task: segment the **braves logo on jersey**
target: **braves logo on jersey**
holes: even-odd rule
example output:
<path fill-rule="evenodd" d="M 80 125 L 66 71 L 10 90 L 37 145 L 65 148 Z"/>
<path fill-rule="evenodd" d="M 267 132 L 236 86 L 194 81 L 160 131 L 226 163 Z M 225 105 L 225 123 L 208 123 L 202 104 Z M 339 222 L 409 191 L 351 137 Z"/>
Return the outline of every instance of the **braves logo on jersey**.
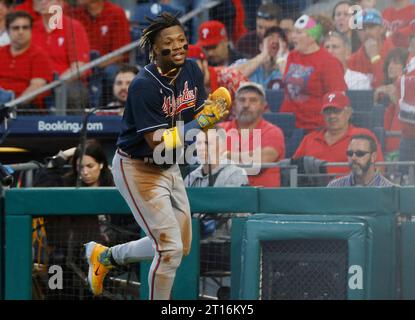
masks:
<path fill-rule="evenodd" d="M 188 81 L 185 81 L 183 91 L 180 92 L 177 98 L 174 95 L 166 97 L 165 95 L 164 99 L 162 109 L 166 117 L 173 117 L 177 114 L 186 109 L 194 107 L 196 103 L 197 93 L 197 86 L 193 90 L 189 90 L 188 85 Z"/>

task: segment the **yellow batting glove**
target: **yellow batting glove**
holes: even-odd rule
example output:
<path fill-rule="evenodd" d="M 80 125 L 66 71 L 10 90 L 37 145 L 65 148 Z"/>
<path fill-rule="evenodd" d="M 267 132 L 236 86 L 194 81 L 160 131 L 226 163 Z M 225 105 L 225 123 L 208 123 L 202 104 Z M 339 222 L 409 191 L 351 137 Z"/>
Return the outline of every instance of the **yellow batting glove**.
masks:
<path fill-rule="evenodd" d="M 213 92 L 205 102 L 204 107 L 195 117 L 195 118 L 202 129 L 207 129 L 214 126 L 217 123 L 226 117 L 229 113 L 232 101 L 231 96 L 228 90 L 224 87 L 220 87 Z"/>
<path fill-rule="evenodd" d="M 166 129 L 163 133 L 163 139 L 165 146 L 165 150 L 169 151 L 181 146 L 182 146 L 182 144 L 177 126 L 172 128 Z"/>

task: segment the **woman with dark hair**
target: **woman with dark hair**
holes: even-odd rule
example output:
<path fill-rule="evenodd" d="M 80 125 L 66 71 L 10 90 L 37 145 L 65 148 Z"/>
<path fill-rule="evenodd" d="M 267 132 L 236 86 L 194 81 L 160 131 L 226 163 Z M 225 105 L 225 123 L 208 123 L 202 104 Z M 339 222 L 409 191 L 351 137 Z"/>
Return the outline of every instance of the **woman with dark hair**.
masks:
<path fill-rule="evenodd" d="M 361 46 L 361 41 L 358 33 L 358 29 L 351 29 L 350 26 L 351 19 L 353 19 L 353 14 L 350 9 L 354 4 L 350 1 L 341 1 L 336 4 L 333 9 L 332 16 L 335 26 L 336 31 L 347 36 L 351 44 L 352 53 L 356 52 Z"/>
<path fill-rule="evenodd" d="M 87 140 L 85 146 L 85 153 L 82 160 L 81 179 L 81 187 L 108 187 L 115 186 L 112 173 L 109 167 L 108 161 L 104 150 L 100 143 L 95 140 Z M 121 241 L 128 241 L 135 240 L 137 231 L 139 227 L 132 216 L 128 215 L 115 215 L 109 216 L 99 215 L 101 234 L 104 238 L 107 244 L 118 243 Z M 71 164 L 73 169 L 64 177 L 65 186 L 76 186 L 78 173 L 79 161 L 81 154 L 81 149 L 79 145 L 74 151 Z M 91 218 L 96 222 L 96 216 Z M 134 231 L 134 237 L 132 235 Z"/>
<path fill-rule="evenodd" d="M 402 48 L 396 48 L 389 52 L 388 56 L 386 57 L 383 69 L 384 73 L 384 84 L 376 89 L 374 97 L 374 100 L 387 106 L 384 115 L 384 129 L 387 131 L 401 131 L 401 124 L 398 117 L 399 116 L 398 97 L 396 87 L 396 83 L 403 74 L 409 54 L 407 50 Z M 400 137 L 387 137 L 385 139 L 385 152 L 390 153 L 399 150 L 400 141 Z"/>
<path fill-rule="evenodd" d="M 407 62 L 409 53 L 407 49 L 401 48 L 396 48 L 390 51 L 385 61 L 383 71 L 384 69 L 384 75 L 385 79 L 384 81 L 385 85 L 394 84 L 397 79 L 402 75 Z"/>
<path fill-rule="evenodd" d="M 101 145 L 95 140 L 86 140 L 85 153 L 82 160 L 81 179 L 82 186 L 87 187 L 114 186 L 113 176 L 109 168 L 105 152 Z M 79 145 L 73 154 L 72 163 L 72 170 L 65 177 L 65 186 L 76 186 L 78 174 L 79 160 L 81 151 Z"/>
<path fill-rule="evenodd" d="M 46 289 L 45 293 L 48 299 L 87 299 L 93 297 L 82 283 L 84 277 L 77 270 L 85 267 L 85 262 L 83 258 L 83 243 L 88 239 L 105 242 L 112 240 L 109 234 L 108 219 L 105 215 L 85 215 L 79 216 L 67 215 L 45 216 L 45 227 L 48 246 L 48 252 L 49 264 L 61 265 L 63 269 L 63 290 Z M 55 156 L 46 159 L 46 166 L 35 178 L 35 187 L 71 187 L 76 186 L 78 167 L 80 155 L 80 146 L 58 152 Z M 104 150 L 97 140 L 86 140 L 85 155 L 82 162 L 82 187 L 114 186 L 113 179 Z M 65 167 L 66 163 L 71 163 L 71 168 L 68 173 Z"/>

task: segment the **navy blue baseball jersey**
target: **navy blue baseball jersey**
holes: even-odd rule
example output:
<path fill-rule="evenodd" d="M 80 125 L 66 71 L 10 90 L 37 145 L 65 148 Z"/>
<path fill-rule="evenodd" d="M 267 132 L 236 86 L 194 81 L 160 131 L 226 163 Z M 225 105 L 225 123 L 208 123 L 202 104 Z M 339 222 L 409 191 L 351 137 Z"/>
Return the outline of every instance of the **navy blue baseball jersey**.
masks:
<path fill-rule="evenodd" d="M 130 84 L 128 92 L 128 96 L 122 121 L 121 130 L 117 142 L 117 146 L 125 152 L 136 158 L 148 157 L 152 155 L 152 150 L 143 137 L 145 133 L 176 126 L 176 121 L 180 120 L 186 123 L 192 120 L 201 107 L 207 97 L 203 82 L 204 78 L 202 73 L 197 64 L 192 60 L 186 59 L 173 85 L 169 84 L 169 78 L 161 76 L 154 64 L 150 64 L 141 69 L 139 73 Z"/>

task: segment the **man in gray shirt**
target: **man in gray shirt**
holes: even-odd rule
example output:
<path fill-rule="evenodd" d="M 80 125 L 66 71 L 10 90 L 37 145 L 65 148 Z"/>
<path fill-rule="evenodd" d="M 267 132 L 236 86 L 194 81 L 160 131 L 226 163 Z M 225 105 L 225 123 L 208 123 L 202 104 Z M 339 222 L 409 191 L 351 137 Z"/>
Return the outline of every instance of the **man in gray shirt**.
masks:
<path fill-rule="evenodd" d="M 377 187 L 385 187 L 394 186 L 394 184 L 381 175 L 383 174 L 376 171 L 375 165 L 377 154 L 377 147 L 376 143 L 372 137 L 364 134 L 360 134 L 352 137 L 347 150 L 347 154 L 349 165 L 351 169 L 351 173 L 348 175 L 334 180 L 329 183 L 328 187 L 366 186 Z"/>
<path fill-rule="evenodd" d="M 210 186 L 219 187 L 237 187 L 247 185 L 249 184 L 245 170 L 231 163 L 225 155 L 226 153 L 226 134 L 225 130 L 221 128 L 210 129 L 206 132 L 200 132 L 196 138 L 196 148 L 197 156 L 200 166 L 193 170 L 184 180 L 185 187 L 206 187 Z"/>

